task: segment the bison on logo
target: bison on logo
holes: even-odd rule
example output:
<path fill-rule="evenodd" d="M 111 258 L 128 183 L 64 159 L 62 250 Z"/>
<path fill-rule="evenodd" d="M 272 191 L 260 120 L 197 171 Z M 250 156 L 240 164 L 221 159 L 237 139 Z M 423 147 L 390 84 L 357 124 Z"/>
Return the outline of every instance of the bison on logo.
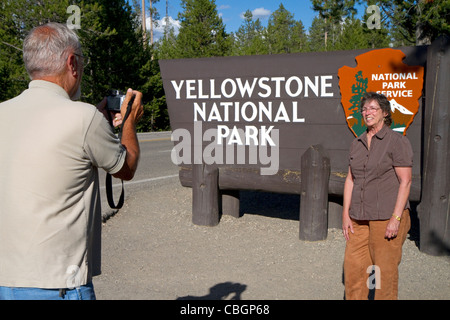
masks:
<path fill-rule="evenodd" d="M 391 49 L 380 49 L 367 52 L 356 57 L 357 66 L 353 68 L 346 66 L 339 69 L 338 73 L 341 96 L 341 100 L 345 113 L 348 125 L 352 132 L 357 136 L 363 133 L 366 129 L 364 122 L 359 109 L 359 104 L 364 93 L 371 91 L 377 92 L 385 95 L 390 102 L 391 107 L 392 121 L 391 129 L 405 134 L 419 108 L 419 99 L 422 95 L 424 68 L 421 66 L 408 66 L 402 62 L 405 56 L 401 50 Z"/>

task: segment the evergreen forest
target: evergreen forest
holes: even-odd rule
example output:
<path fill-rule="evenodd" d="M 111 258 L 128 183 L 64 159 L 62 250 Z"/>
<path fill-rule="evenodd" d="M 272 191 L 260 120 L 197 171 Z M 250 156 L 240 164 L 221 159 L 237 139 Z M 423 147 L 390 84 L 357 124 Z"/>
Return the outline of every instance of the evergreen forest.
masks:
<path fill-rule="evenodd" d="M 284 6 L 282 0 L 266 22 L 254 18 L 250 9 L 245 12 L 239 30 L 227 34 L 225 25 L 219 14 L 215 0 L 180 0 L 182 9 L 177 18 L 180 23 L 179 31 L 169 26 L 165 27 L 163 36 L 154 42 L 151 30 L 142 27 L 142 0 L 0 0 L 0 102 L 14 97 L 27 88 L 30 80 L 23 65 L 22 46 L 26 34 L 34 27 L 48 22 L 79 23 L 79 28 L 75 29 L 82 43 L 83 55 L 90 59 L 83 76 L 82 89 L 82 100 L 96 105 L 105 96 L 108 89 L 126 90 L 129 86 L 143 92 L 145 114 L 137 130 L 141 132 L 170 130 L 170 126 L 158 61 L 162 59 L 170 59 L 227 56 L 285 54 L 290 53 L 345 50 L 423 45 L 429 44 L 441 35 L 450 33 L 450 0 L 304 0 L 305 4 L 313 8 L 316 14 L 309 30 Z M 154 5 L 158 0 L 144 0 L 146 14 L 151 16 L 154 21 L 164 19 L 165 13 L 156 11 Z M 79 10 L 79 21 L 76 20 L 76 10 L 69 10 L 74 4 Z M 374 11 L 358 12 L 357 8 L 370 8 Z"/>

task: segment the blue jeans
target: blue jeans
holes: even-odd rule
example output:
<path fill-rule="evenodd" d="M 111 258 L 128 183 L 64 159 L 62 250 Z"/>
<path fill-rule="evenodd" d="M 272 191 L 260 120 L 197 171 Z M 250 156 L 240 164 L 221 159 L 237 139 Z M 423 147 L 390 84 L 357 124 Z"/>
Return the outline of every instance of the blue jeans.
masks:
<path fill-rule="evenodd" d="M 0 286 L 0 300 L 96 300 L 94 289 L 92 283 L 91 283 L 72 289 L 65 289 L 65 291 L 61 291 L 60 289 L 44 289 L 38 288 L 16 287 L 4 287 Z"/>

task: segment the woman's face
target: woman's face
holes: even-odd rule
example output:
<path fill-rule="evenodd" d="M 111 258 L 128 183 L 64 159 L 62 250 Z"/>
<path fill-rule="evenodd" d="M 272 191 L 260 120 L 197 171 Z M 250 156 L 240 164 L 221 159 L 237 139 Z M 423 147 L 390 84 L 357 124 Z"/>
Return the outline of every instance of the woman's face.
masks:
<path fill-rule="evenodd" d="M 376 100 L 370 100 L 365 103 L 361 111 L 364 120 L 366 125 L 369 129 L 374 128 L 381 128 L 384 122 L 384 118 L 387 116 L 386 112 L 383 112 L 378 103 Z"/>

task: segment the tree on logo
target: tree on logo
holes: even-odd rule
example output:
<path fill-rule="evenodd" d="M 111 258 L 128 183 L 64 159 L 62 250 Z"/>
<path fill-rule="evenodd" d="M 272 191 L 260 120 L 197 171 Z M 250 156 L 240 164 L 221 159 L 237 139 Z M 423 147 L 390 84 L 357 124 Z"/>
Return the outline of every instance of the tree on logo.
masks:
<path fill-rule="evenodd" d="M 362 71 L 358 71 L 355 76 L 356 83 L 352 85 L 352 91 L 353 97 L 348 101 L 353 105 L 349 109 L 349 111 L 352 111 L 351 117 L 356 120 L 356 122 L 352 121 L 353 123 L 351 127 L 354 132 L 358 136 L 363 133 L 367 129 L 363 121 L 362 116 L 359 109 L 360 103 L 363 96 L 366 93 L 368 85 L 368 78 L 363 78 Z"/>

